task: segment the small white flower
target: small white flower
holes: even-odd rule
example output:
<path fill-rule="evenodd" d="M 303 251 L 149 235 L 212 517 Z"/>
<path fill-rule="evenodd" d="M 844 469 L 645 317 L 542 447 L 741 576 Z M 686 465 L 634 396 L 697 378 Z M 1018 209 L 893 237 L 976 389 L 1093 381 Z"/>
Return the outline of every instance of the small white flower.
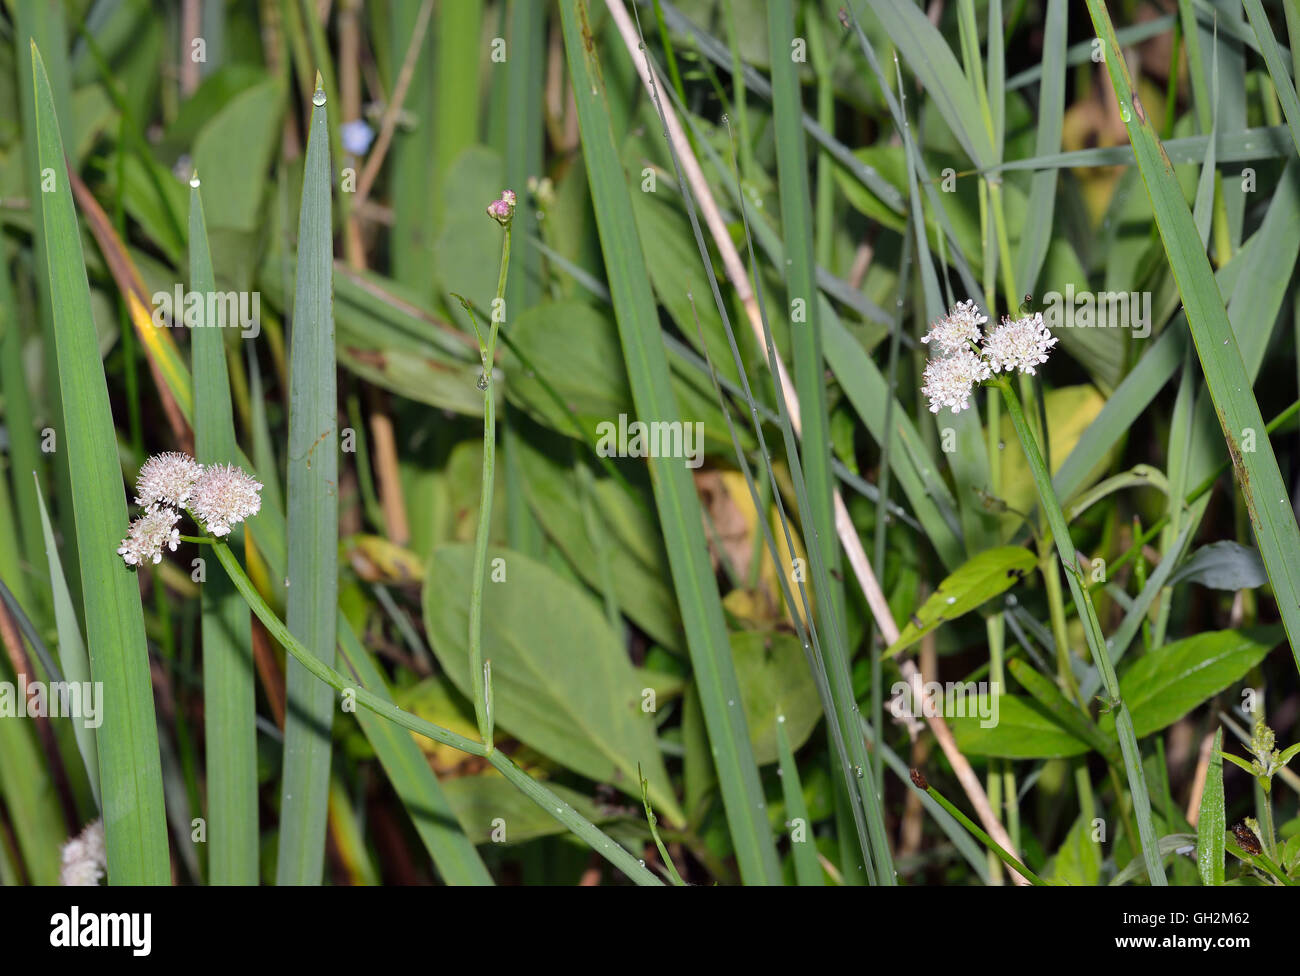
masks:
<path fill-rule="evenodd" d="M 76 837 L 68 841 L 62 848 L 62 865 L 59 883 L 64 886 L 97 886 L 106 870 L 106 853 L 102 820 L 94 820 Z"/>
<path fill-rule="evenodd" d="M 987 365 L 969 349 L 952 355 L 929 360 L 923 374 L 923 392 L 930 402 L 930 412 L 938 413 L 942 407 L 949 407 L 954 414 L 968 408 L 974 385 L 990 376 Z"/>
<path fill-rule="evenodd" d="M 984 339 L 983 350 L 990 369 L 994 372 L 1018 370 L 1031 375 L 1035 373 L 1036 366 L 1047 361 L 1049 351 L 1058 341 L 1046 326 L 1041 313 L 1014 320 L 1006 318 Z"/>
<path fill-rule="evenodd" d="M 176 510 L 166 506 L 151 505 L 146 509 L 145 514 L 131 523 L 128 534 L 117 551 L 128 565 L 142 565 L 147 562 L 155 564 L 160 563 L 164 546 L 175 552 L 179 543 L 179 531 L 175 527 L 181 516 Z"/>
<path fill-rule="evenodd" d="M 933 342 L 944 354 L 954 354 L 970 350 L 970 342 L 978 343 L 982 337 L 981 326 L 987 322 L 987 317 L 981 314 L 975 301 L 959 301 L 948 314 L 933 324 L 927 334 L 920 340 L 924 343 Z"/>
<path fill-rule="evenodd" d="M 195 484 L 202 473 L 202 466 L 185 453 L 167 452 L 149 458 L 141 467 L 138 478 L 136 504 L 146 508 L 159 504 L 180 507 L 187 502 Z"/>
<path fill-rule="evenodd" d="M 196 486 L 189 507 L 196 520 L 208 531 L 219 537 L 229 534 L 232 526 L 257 513 L 260 509 L 260 490 L 264 487 L 240 468 L 228 464 L 207 466 Z"/>

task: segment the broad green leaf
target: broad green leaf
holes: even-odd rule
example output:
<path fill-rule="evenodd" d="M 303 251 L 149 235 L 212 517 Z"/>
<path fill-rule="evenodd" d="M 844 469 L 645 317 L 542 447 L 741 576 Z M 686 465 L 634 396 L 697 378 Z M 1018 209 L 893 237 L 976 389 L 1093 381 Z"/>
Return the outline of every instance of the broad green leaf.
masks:
<path fill-rule="evenodd" d="M 1090 751 L 1087 744 L 1065 731 L 1054 721 L 1043 714 L 1031 699 L 1005 694 L 991 697 L 983 692 L 977 695 L 973 694 L 954 696 L 964 714 L 955 714 L 954 710 L 945 705 L 944 714 L 962 753 L 1017 759 L 1032 758 L 1036 759 L 1063 758 L 1082 754 Z"/>
<path fill-rule="evenodd" d="M 683 823 L 683 813 L 673 794 L 656 740 L 653 714 L 642 711 L 642 687 L 624 650 L 604 614 L 587 593 L 540 562 L 504 549 L 489 549 L 489 580 L 484 588 L 483 655 L 491 663 L 496 725 L 564 766 L 598 782 L 608 783 L 638 797 L 637 764 L 650 782 L 653 805 L 668 821 Z M 424 615 L 431 646 L 442 666 L 462 694 L 470 695 L 467 637 L 472 546 L 446 545 L 434 549 L 423 591 Z"/>
<path fill-rule="evenodd" d="M 500 249 L 500 228 L 483 214 L 486 202 L 498 197 L 502 189 L 503 169 L 500 156 L 490 148 L 475 145 L 465 148 L 442 178 L 442 218 L 434 248 L 436 274 L 451 315 L 467 335 L 473 335 L 471 322 L 452 293 L 462 295 L 474 304 L 481 320 L 485 320 L 495 293 L 497 278 L 497 259 Z M 508 324 L 523 313 L 522 309 L 507 310 L 506 320 Z M 521 196 L 524 188 L 516 187 Z"/>
<path fill-rule="evenodd" d="M 266 81 L 238 94 L 206 122 L 194 142 L 193 153 L 194 164 L 203 181 L 203 190 L 210 201 L 220 201 L 220 207 L 211 223 L 214 231 L 222 229 L 253 230 L 262 222 L 265 175 L 273 153 L 279 143 L 284 100 L 282 87 L 278 81 Z"/>
<path fill-rule="evenodd" d="M 742 631 L 730 634 L 732 651 L 756 760 L 761 765 L 771 764 L 779 759 L 777 732 L 773 720 L 763 721 L 763 715 L 781 715 L 785 717 L 784 728 L 793 750 L 799 749 L 812 733 L 822 715 L 821 704 L 799 641 L 791 633 Z"/>
<path fill-rule="evenodd" d="M 1069 700 L 1054 682 L 1037 671 L 1023 659 L 1012 659 L 1007 665 L 1016 681 L 1033 697 L 1040 707 L 1039 711 L 1057 723 L 1063 730 L 1089 745 L 1116 766 L 1122 764 L 1118 744 L 1113 736 L 1108 737 L 1099 730 L 1090 717 L 1084 714 L 1075 703 Z"/>
<path fill-rule="evenodd" d="M 1031 550 L 1019 546 L 1004 546 L 987 550 L 973 557 L 943 580 L 927 600 L 911 617 L 897 639 L 885 653 L 892 656 L 909 647 L 943 624 L 977 608 L 993 597 L 1004 592 L 1016 583 L 1036 565 L 1037 557 Z"/>
<path fill-rule="evenodd" d="M 576 436 L 569 415 L 554 402 L 543 381 L 560 397 L 581 426 L 589 443 L 596 444 L 598 424 L 635 412 L 623 363 L 616 325 L 607 315 L 578 300 L 539 304 L 510 319 L 507 325 L 511 340 L 505 356 L 507 397 L 537 420 L 567 436 Z"/>
<path fill-rule="evenodd" d="M 1081 813 L 1075 820 L 1057 852 L 1049 874 L 1044 876 L 1061 884 L 1095 886 L 1099 882 L 1101 865 L 1097 842 L 1092 839 L 1094 824 Z"/>
<path fill-rule="evenodd" d="M 563 551 L 573 569 L 593 588 L 611 585 L 621 610 L 657 642 L 670 649 L 686 650 L 680 617 L 669 580 L 670 572 L 661 536 L 649 505 L 641 506 L 612 478 L 593 476 L 591 488 L 596 516 L 609 538 L 602 540 L 612 579 L 602 579 L 595 546 L 584 521 L 574 469 L 557 464 L 544 445 L 566 444 L 553 436 L 543 441 L 531 437 L 520 440 L 518 455 L 526 499 L 549 538 Z M 588 463 L 576 458 L 574 464 Z"/>
<path fill-rule="evenodd" d="M 1171 576 L 1169 582 L 1171 586 L 1181 582 L 1194 582 L 1209 588 L 1232 591 L 1258 587 L 1267 584 L 1267 575 L 1258 551 L 1230 540 L 1222 540 L 1202 547 L 1194 552 Z"/>
<path fill-rule="evenodd" d="M 1136 736 L 1142 737 L 1171 725 L 1201 703 L 1241 679 L 1286 636 L 1280 628 L 1272 626 L 1241 631 L 1227 630 L 1201 633 L 1154 650 L 1136 661 L 1121 678 L 1121 692 L 1132 713 Z M 1103 715 L 1103 727 L 1108 723 Z"/>
<path fill-rule="evenodd" d="M 491 771 L 480 775 L 456 777 L 445 782 L 444 789 L 447 800 L 465 834 L 473 844 L 499 843 L 509 845 L 563 833 L 565 828 L 562 824 L 504 778 Z M 590 799 L 571 789 L 552 783 L 549 788 L 591 822 L 599 824 L 610 821 Z"/>

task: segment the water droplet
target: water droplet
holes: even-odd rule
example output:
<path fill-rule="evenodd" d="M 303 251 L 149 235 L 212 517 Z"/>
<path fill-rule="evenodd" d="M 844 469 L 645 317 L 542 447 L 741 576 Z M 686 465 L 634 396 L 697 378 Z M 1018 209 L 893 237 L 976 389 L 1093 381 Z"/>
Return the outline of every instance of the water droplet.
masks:
<path fill-rule="evenodd" d="M 860 766 L 855 766 L 854 771 L 855 775 L 859 778 L 863 778 L 864 774 L 864 769 Z"/>
<path fill-rule="evenodd" d="M 947 597 L 946 603 L 949 605 L 955 604 L 956 600 L 955 597 Z"/>
<path fill-rule="evenodd" d="M 480 374 L 476 383 L 477 388 L 481 391 L 486 391 L 488 387 L 489 383 L 488 379 L 485 373 L 480 373 Z"/>
<path fill-rule="evenodd" d="M 728 702 L 729 707 L 734 707 L 735 703 L 734 699 L 729 699 Z"/>
<path fill-rule="evenodd" d="M 645 867 L 645 861 L 639 858 L 638 862 L 641 867 Z"/>
<path fill-rule="evenodd" d="M 195 188 L 199 188 L 201 184 L 197 172 L 190 177 L 189 183 L 190 187 Z"/>
<path fill-rule="evenodd" d="M 318 87 L 313 94 L 312 101 L 315 106 L 324 106 L 326 103 L 326 94 L 323 88 Z"/>

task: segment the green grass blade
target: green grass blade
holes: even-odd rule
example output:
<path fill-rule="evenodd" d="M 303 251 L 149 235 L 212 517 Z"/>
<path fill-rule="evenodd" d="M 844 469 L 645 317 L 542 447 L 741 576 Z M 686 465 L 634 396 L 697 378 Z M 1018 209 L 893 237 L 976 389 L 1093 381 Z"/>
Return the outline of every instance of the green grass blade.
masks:
<path fill-rule="evenodd" d="M 327 113 L 323 90 L 318 86 L 312 110 L 300 210 L 294 313 L 291 336 L 290 401 L 287 494 L 288 544 L 286 622 L 291 633 L 329 666 L 335 658 L 337 612 L 338 506 L 338 433 L 336 417 L 336 376 L 332 294 L 331 181 Z M 282 884 L 320 884 L 323 871 L 334 703 L 328 687 L 315 680 L 296 659 L 288 663 L 285 741 L 277 883 Z"/>
<path fill-rule="evenodd" d="M 434 89 L 436 127 L 434 170 L 438 191 L 435 196 L 435 212 L 441 212 L 445 179 L 455 159 L 466 148 L 478 142 L 478 122 L 480 114 L 480 47 L 478 40 L 482 32 L 483 0 L 464 0 L 459 2 L 440 5 L 432 26 L 437 42 L 435 61 L 436 85 Z M 515 187 L 517 193 L 524 187 Z"/>
<path fill-rule="evenodd" d="M 32 45 L 35 115 L 41 170 L 53 175 L 55 191 L 43 194 L 43 225 L 65 426 L 63 437 L 76 505 L 76 528 L 91 671 L 95 680 L 102 683 L 104 717 L 98 739 L 109 879 L 114 884 L 168 883 L 170 874 L 159 755 L 146 635 L 137 578 L 115 553 L 128 525 L 110 403 L 91 312 L 90 297 L 77 222 L 52 95 L 40 56 Z"/>
<path fill-rule="evenodd" d="M 1259 0 L 1242 0 L 1245 9 L 1259 43 L 1259 48 L 1277 92 L 1290 133 L 1298 151 L 1300 151 L 1300 99 L 1288 73 L 1287 68 L 1267 17 Z"/>
<path fill-rule="evenodd" d="M 865 4 L 870 14 L 897 47 L 908 65 L 920 80 L 935 105 L 971 160 L 979 167 L 994 165 L 996 159 L 977 96 L 943 36 L 920 8 L 910 3 Z"/>
<path fill-rule="evenodd" d="M 41 553 L 44 547 L 40 526 L 38 488 L 30 476 L 43 468 L 34 421 L 32 398 L 27 388 L 24 366 L 23 335 L 11 285 L 7 249 L 0 245 L 0 390 L 4 397 L 4 416 L 19 535 L 22 542 L 20 551 L 28 578 L 25 582 L 35 596 L 35 605 L 28 604 L 28 610 L 39 619 L 47 619 L 51 596 Z"/>
<path fill-rule="evenodd" d="M 823 872 L 819 861 L 813 829 L 804 797 L 797 764 L 785 728 L 785 715 L 778 715 L 776 719 L 777 737 L 783 797 L 785 801 L 785 818 L 787 826 L 791 833 L 791 849 L 797 883 L 801 886 L 824 886 Z"/>
<path fill-rule="evenodd" d="M 1061 566 L 1065 574 L 1094 664 L 1102 678 L 1102 683 L 1114 713 L 1121 752 L 1127 774 L 1133 809 L 1148 877 L 1152 885 L 1167 885 L 1152 819 L 1150 801 L 1132 717 L 1120 694 L 1119 682 L 1110 659 L 1094 606 L 1083 581 L 1069 529 L 1035 438 L 1026 420 L 1018 397 L 1007 378 L 994 381 L 999 386 L 1034 479 L 1041 507 L 1051 531 Z"/>
<path fill-rule="evenodd" d="M 1223 779 L 1222 728 L 1216 730 L 1200 804 L 1197 825 L 1197 868 L 1204 885 L 1223 885 L 1225 876 L 1225 842 L 1226 820 Z"/>
<path fill-rule="evenodd" d="M 852 149 L 829 132 L 810 115 L 804 112 L 801 118 L 803 128 L 833 159 L 891 209 L 902 213 L 903 198 L 899 191 L 876 170 L 855 156 Z M 714 64 L 728 71 L 732 69 L 733 61 L 727 45 L 698 27 L 670 3 L 664 1 L 661 5 L 666 25 L 687 34 L 705 57 Z M 771 88 L 767 79 L 750 65 L 742 65 L 741 71 L 746 89 L 763 98 L 771 98 Z M 709 148 L 699 143 L 698 132 L 692 137 L 700 150 Z"/>
<path fill-rule="evenodd" d="M 814 565 L 820 634 L 835 712 L 826 719 L 838 721 L 854 769 L 870 769 L 869 757 L 857 728 L 857 704 L 852 691 L 850 654 L 844 644 L 845 618 L 840 554 L 832 504 L 835 483 L 831 468 L 831 449 L 820 314 L 823 302 L 817 288 L 813 244 L 812 210 L 808 187 L 808 166 L 802 127 L 800 89 L 789 50 L 796 30 L 791 0 L 773 0 L 767 6 L 772 62 L 772 87 L 783 237 L 786 243 L 787 302 L 791 312 L 790 340 L 794 361 L 794 383 L 801 420 L 801 441 L 796 445 L 792 430 L 787 430 L 787 452 L 800 451 L 797 465 L 792 462 L 806 543 Z M 873 777 L 857 777 L 841 763 L 849 788 L 859 788 L 874 850 L 862 854 L 874 860 L 877 877 L 889 885 L 896 882 L 882 812 Z"/>
<path fill-rule="evenodd" d="M 721 604 L 700 528 L 702 513 L 689 472 L 680 459 L 652 458 L 650 464 L 658 509 L 730 829 L 743 879 L 750 884 L 780 884 L 781 878 L 761 785 L 743 715 Z M 600 66 L 593 45 L 586 3 L 567 0 L 561 4 L 564 38 L 584 144 L 584 158 L 633 396 L 640 420 L 647 423 L 682 421 L 673 393 L 654 302 L 619 156 L 613 137 Z"/>
<path fill-rule="evenodd" d="M 250 613 L 220 565 L 207 567 L 201 590 L 201 618 L 207 789 L 207 876 L 210 884 L 256 884 L 259 876 L 258 817 L 255 727 L 256 708 Z M 205 321 L 190 334 L 194 384 L 194 424 L 197 461 L 204 464 L 239 464 L 239 455 L 235 437 L 223 329 L 220 322 Z M 203 297 L 217 292 L 200 190 L 192 183 L 189 220 L 190 291 Z M 242 530 L 234 531 L 236 548 L 242 543 Z"/>
<path fill-rule="evenodd" d="M 67 832 L 56 787 L 38 736 L 35 722 L 10 717 L 0 720 L 0 793 L 29 884 L 57 885 L 59 877 L 59 846 L 67 840 Z M 16 679 L 6 654 L 0 654 L 0 679 L 12 688 Z"/>
<path fill-rule="evenodd" d="M 45 407 L 50 426 L 59 433 L 66 429 L 58 389 L 58 374 L 47 268 L 46 242 L 41 214 L 45 198 L 41 188 L 44 167 L 40 160 L 30 48 L 34 45 L 48 53 L 47 68 L 55 115 L 71 124 L 72 113 L 63 6 L 35 0 L 20 0 L 12 6 L 15 17 L 14 47 L 19 64 L 17 72 L 23 133 L 24 165 L 27 189 L 35 225 L 32 244 L 36 289 L 40 315 L 43 373 L 48 392 Z M 83 610 L 80 561 L 77 557 L 77 535 L 75 530 L 73 495 L 66 451 L 56 451 L 50 461 L 57 504 L 55 513 L 68 572 L 67 579 L 78 614 Z"/>
<path fill-rule="evenodd" d="M 66 681 L 75 683 L 91 681 L 90 664 L 61 563 L 51 523 L 37 484 L 37 500 L 40 524 L 48 560 L 49 574 L 52 584 L 52 607 L 58 638 L 59 661 Z M 97 738 L 97 730 L 88 725 L 85 716 L 73 718 L 74 731 L 79 751 L 85 765 L 88 780 L 96 805 L 102 809 Z"/>
<path fill-rule="evenodd" d="M 839 577 L 841 562 L 831 501 L 834 484 L 830 463 L 829 418 L 824 379 L 824 365 L 813 247 L 814 236 L 808 182 L 808 164 L 801 122 L 801 93 L 789 47 L 796 31 L 791 0 L 771 0 L 767 5 L 769 38 L 772 55 L 772 89 L 782 227 L 786 248 L 786 298 L 791 311 L 790 343 L 793 354 L 793 376 L 802 418 L 802 465 L 812 511 L 804 513 L 806 544 L 821 546 L 831 577 Z M 827 596 L 838 619 L 843 620 L 844 587 L 835 580 Z"/>
<path fill-rule="evenodd" d="M 1139 102 L 1135 102 L 1128 70 L 1116 41 L 1109 15 L 1100 0 L 1087 0 L 1094 24 L 1106 47 L 1106 65 L 1120 102 L 1131 142 L 1151 203 L 1160 235 L 1183 302 L 1195 346 L 1220 423 L 1296 662 L 1300 668 L 1300 533 L 1271 443 L 1264 433 L 1265 425 L 1220 292 L 1193 221 L 1168 159 Z M 1239 443 L 1247 436 L 1256 441 L 1256 451 L 1243 453 Z"/>
<path fill-rule="evenodd" d="M 1035 147 L 1036 154 L 1043 155 L 1060 151 L 1065 105 L 1065 48 L 1068 31 L 1066 0 L 1049 0 L 1044 30 L 1043 65 L 1048 71 L 1040 85 L 1038 109 L 1038 125 Z M 1047 252 L 1052 230 L 1058 171 L 1048 169 L 1035 172 L 1032 178 L 1026 223 L 1022 230 L 1017 252 L 1015 280 L 1025 289 L 1035 293 L 1037 279 Z"/>
<path fill-rule="evenodd" d="M 437 150 L 439 131 L 434 119 L 434 101 L 439 88 L 434 84 L 433 29 L 427 29 L 402 108 L 417 121 L 410 129 L 399 126 L 395 132 L 390 150 L 388 184 L 393 199 L 402 200 L 402 206 L 395 208 L 390 236 L 391 272 L 394 279 L 411 288 L 427 301 L 433 296 L 432 269 L 437 186 L 429 179 L 429 161 Z M 388 86 L 391 92 L 399 66 L 419 19 L 419 10 L 425 0 L 396 0 L 389 5 L 390 34 L 395 63 L 390 66 Z"/>

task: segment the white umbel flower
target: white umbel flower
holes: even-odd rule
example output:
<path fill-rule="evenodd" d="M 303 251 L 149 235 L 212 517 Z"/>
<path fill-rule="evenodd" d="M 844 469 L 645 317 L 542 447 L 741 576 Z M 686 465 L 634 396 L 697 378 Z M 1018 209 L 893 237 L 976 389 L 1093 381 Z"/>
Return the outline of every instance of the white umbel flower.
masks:
<path fill-rule="evenodd" d="M 969 400 L 975 384 L 989 377 L 988 367 L 970 349 L 950 355 L 928 361 L 923 374 L 923 392 L 930 402 L 930 412 L 937 413 L 944 407 L 949 407 L 955 414 L 969 407 Z"/>
<path fill-rule="evenodd" d="M 64 886 L 98 886 L 106 870 L 106 853 L 102 820 L 94 820 L 76 837 L 68 841 L 62 848 L 62 864 L 59 883 Z"/>
<path fill-rule="evenodd" d="M 123 557 L 126 564 L 136 566 L 148 563 L 160 563 L 164 546 L 175 552 L 179 543 L 179 530 L 175 527 L 181 516 L 176 510 L 166 506 L 150 505 L 144 514 L 131 523 L 128 534 L 116 552 Z"/>
<path fill-rule="evenodd" d="M 189 507 L 196 520 L 208 531 L 219 537 L 229 534 L 234 525 L 255 514 L 260 510 L 260 491 L 263 486 L 240 468 L 229 464 L 219 464 L 206 467 L 195 487 Z"/>
<path fill-rule="evenodd" d="M 1046 326 L 1041 312 L 1015 320 L 1006 318 L 984 339 L 983 350 L 989 368 L 994 372 L 1018 370 L 1033 375 L 1037 366 L 1047 361 L 1049 351 L 1058 341 Z"/>
<path fill-rule="evenodd" d="M 948 314 L 933 324 L 927 334 L 920 339 L 924 343 L 932 343 L 945 354 L 955 354 L 970 351 L 970 343 L 978 344 L 982 336 L 981 326 L 987 322 L 987 317 L 981 314 L 975 301 L 960 301 L 950 310 Z"/>
<path fill-rule="evenodd" d="M 141 467 L 138 478 L 136 504 L 145 507 L 160 505 L 181 507 L 187 502 L 202 472 L 202 466 L 186 453 L 168 452 L 148 458 Z"/>

